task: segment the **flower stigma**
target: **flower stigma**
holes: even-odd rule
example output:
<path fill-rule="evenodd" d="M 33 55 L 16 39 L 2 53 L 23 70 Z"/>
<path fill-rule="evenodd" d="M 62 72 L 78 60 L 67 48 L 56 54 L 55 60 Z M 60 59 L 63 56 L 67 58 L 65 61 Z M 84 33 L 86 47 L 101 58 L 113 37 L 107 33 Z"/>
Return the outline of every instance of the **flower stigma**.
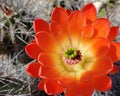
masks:
<path fill-rule="evenodd" d="M 78 50 L 75 48 L 69 48 L 71 49 L 67 49 L 64 54 L 62 59 L 63 59 L 64 62 L 70 65 L 73 65 L 79 63 L 81 60 L 82 54 L 81 56 L 80 50 Z"/>

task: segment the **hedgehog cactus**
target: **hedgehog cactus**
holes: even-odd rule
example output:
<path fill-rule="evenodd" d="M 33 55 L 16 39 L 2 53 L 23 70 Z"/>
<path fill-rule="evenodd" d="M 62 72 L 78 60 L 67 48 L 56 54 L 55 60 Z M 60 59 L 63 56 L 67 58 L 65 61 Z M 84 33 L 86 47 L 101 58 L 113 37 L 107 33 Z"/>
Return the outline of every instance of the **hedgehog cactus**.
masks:
<path fill-rule="evenodd" d="M 28 35 L 29 33 L 30 35 L 29 31 L 32 31 L 32 22 L 25 20 L 26 19 L 28 14 L 23 10 L 19 10 L 18 12 L 14 12 L 10 6 L 6 6 L 5 4 L 0 4 L 1 11 L 0 26 L 1 24 L 0 33 L 0 54 L 5 54 L 10 55 L 11 58 L 13 58 L 17 51 L 18 52 L 22 50 L 20 49 L 24 49 L 23 48 L 27 43 L 28 41 L 29 43 L 30 39 Z M 20 62 L 24 63 L 28 63 L 30 60 L 31 59 L 26 57 L 28 56 L 23 52 L 21 53 L 24 54 L 24 57 L 18 61 L 20 61 Z M 29 61 L 22 60 L 22 59 L 26 59 L 27 58 L 28 60 Z"/>

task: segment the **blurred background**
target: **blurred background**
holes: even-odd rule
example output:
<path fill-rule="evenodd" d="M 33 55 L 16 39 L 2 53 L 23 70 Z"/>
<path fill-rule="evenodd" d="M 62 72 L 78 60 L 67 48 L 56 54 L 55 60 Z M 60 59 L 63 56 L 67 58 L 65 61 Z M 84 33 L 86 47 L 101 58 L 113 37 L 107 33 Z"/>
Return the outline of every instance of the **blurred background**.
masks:
<path fill-rule="evenodd" d="M 32 24 L 34 19 L 38 17 L 43 19 L 49 22 L 50 20 L 50 16 L 51 12 L 54 7 L 59 6 L 72 10 L 80 9 L 86 4 L 90 2 L 91 2 L 96 6 L 98 14 L 98 17 L 103 17 L 107 18 L 111 21 L 111 25 L 118 26 L 120 26 L 120 0 L 0 0 L 0 96 L 48 96 L 44 91 L 40 91 L 37 89 L 37 85 L 40 79 L 36 79 L 32 78 L 26 74 L 25 69 L 28 63 L 35 61 L 26 55 L 28 54 L 25 53 L 24 46 L 30 42 L 34 37 L 34 33 L 33 26 Z M 111 77 L 113 81 L 113 85 L 111 90 L 107 92 L 103 93 L 101 93 L 97 92 L 94 96 L 120 96 L 120 72 L 113 75 L 111 75 Z M 119 34 L 115 40 L 120 41 L 120 35 Z M 57 96 L 64 96 L 64 93 L 60 93 L 62 94 L 56 95 Z M 120 66 L 120 62 L 116 62 L 117 65 Z"/>

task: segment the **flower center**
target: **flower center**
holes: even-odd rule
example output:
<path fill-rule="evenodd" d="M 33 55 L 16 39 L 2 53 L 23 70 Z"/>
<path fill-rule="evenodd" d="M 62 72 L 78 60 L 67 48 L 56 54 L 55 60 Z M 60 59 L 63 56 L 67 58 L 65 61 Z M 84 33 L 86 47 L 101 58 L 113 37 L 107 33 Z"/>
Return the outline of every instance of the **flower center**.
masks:
<path fill-rule="evenodd" d="M 66 50 L 64 54 L 62 59 L 63 59 L 64 62 L 70 65 L 73 65 L 79 63 L 81 60 L 82 55 L 81 55 L 80 51 L 74 48 L 69 48 L 71 49 Z"/>
<path fill-rule="evenodd" d="M 74 48 L 70 48 L 72 49 L 68 49 L 65 53 L 66 54 L 64 54 L 66 58 L 72 59 L 76 57 L 77 55 L 77 50 Z"/>

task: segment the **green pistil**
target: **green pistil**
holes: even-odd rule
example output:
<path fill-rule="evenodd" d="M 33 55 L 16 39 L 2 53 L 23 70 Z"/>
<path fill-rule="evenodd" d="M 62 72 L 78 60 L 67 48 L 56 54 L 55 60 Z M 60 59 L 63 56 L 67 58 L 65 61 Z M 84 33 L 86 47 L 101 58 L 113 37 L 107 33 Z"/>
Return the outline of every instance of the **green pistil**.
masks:
<path fill-rule="evenodd" d="M 68 49 L 65 53 L 66 54 L 64 54 L 66 58 L 71 59 L 75 58 L 77 55 L 77 50 L 74 48 L 70 48 L 72 49 Z"/>

